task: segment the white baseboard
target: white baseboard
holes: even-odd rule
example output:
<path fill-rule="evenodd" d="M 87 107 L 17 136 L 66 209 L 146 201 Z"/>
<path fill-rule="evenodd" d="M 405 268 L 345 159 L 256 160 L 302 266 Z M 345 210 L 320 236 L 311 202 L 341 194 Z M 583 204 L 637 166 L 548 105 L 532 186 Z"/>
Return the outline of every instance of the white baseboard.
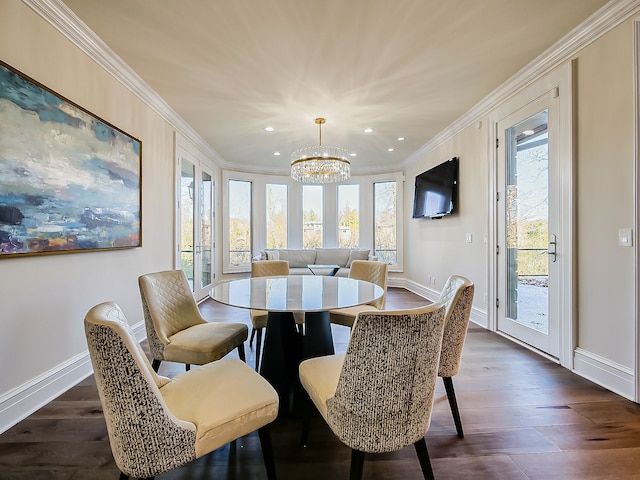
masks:
<path fill-rule="evenodd" d="M 397 278 L 389 278 L 388 282 L 388 286 L 395 287 L 404 288 L 432 302 L 437 301 L 440 295 L 439 291 L 433 289 L 407 279 L 395 277 Z M 470 321 L 484 328 L 488 328 L 487 312 L 474 306 L 471 313 Z"/>
<path fill-rule="evenodd" d="M 574 367 L 573 371 L 577 374 L 591 381 L 626 398 L 633 401 L 635 397 L 635 389 L 634 374 L 632 369 L 616 363 L 610 360 L 588 351 L 581 348 L 576 348 L 574 352 Z"/>
<path fill-rule="evenodd" d="M 93 373 L 88 351 L 79 354 L 28 382 L 15 388 L 0 396 L 0 434 L 4 432 L 86 378 Z M 144 322 L 140 322 L 132 327 L 136 338 L 140 341 L 146 337 Z"/>

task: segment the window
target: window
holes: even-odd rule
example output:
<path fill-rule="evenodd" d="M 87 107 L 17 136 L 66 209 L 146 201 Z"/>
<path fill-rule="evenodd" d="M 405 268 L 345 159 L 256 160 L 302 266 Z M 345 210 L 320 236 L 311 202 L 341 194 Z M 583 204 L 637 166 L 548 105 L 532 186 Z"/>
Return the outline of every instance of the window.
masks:
<path fill-rule="evenodd" d="M 248 264 L 251 260 L 251 204 L 252 184 L 250 181 L 236 180 L 229 180 L 228 189 L 228 216 L 229 226 L 228 230 L 229 238 L 229 264 L 233 265 Z"/>
<path fill-rule="evenodd" d="M 379 260 L 388 263 L 396 264 L 398 260 L 397 253 L 397 210 L 396 206 L 397 196 L 397 185 L 395 181 L 381 182 L 374 183 L 374 251 Z"/>
<path fill-rule="evenodd" d="M 287 248 L 288 208 L 287 210 L 288 200 L 288 186 L 281 184 L 266 184 L 266 248 L 270 249 Z"/>
<path fill-rule="evenodd" d="M 360 221 L 359 216 L 359 185 L 338 185 L 338 246 L 344 248 L 355 248 L 359 246 L 359 225 Z"/>
<path fill-rule="evenodd" d="M 319 185 L 304 185 L 302 190 L 303 218 L 303 231 L 302 246 L 305 250 L 323 246 L 323 187 Z"/>

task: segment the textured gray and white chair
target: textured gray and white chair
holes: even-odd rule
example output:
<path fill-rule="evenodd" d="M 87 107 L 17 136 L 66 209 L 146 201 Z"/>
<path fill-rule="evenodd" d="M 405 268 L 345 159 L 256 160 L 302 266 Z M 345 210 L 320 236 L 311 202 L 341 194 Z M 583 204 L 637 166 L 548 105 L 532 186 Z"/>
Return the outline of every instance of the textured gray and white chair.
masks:
<path fill-rule="evenodd" d="M 251 262 L 251 277 L 282 276 L 289 275 L 289 263 L 285 260 L 262 260 Z M 259 367 L 262 343 L 262 333 L 267 325 L 268 312 L 264 310 L 252 309 L 250 313 L 252 328 L 249 344 L 251 346 L 255 335 L 256 343 L 256 349 L 255 368 L 258 372 Z M 295 313 L 294 316 L 299 331 L 304 323 L 304 313 Z"/>
<path fill-rule="evenodd" d="M 444 305 L 434 304 L 415 309 L 392 311 L 364 311 L 359 313 L 353 328 L 346 354 L 312 358 L 301 363 L 299 369 L 301 383 L 311 399 L 332 430 L 340 440 L 352 449 L 350 479 L 361 479 L 365 453 L 378 453 L 395 451 L 414 444 L 425 479 L 434 478 L 424 437 L 429 428 L 444 326 Z M 307 428 L 306 419 L 303 428 L 303 443 L 306 443 Z"/>
<path fill-rule="evenodd" d="M 153 360 L 153 368 L 157 371 L 162 360 L 186 364 L 187 371 L 191 364 L 202 365 L 220 359 L 237 347 L 240 359 L 245 360 L 244 342 L 248 337 L 248 328 L 244 323 L 221 322 L 207 322 L 201 315 L 192 293 L 186 276 L 182 270 L 171 270 L 142 275 L 138 279 L 144 314 L 147 337 Z"/>
<path fill-rule="evenodd" d="M 472 306 L 474 294 L 474 284 L 468 279 L 462 276 L 452 275 L 447 280 L 438 301 L 446 306 L 445 327 L 438 374 L 443 380 L 455 424 L 458 437 L 463 438 L 464 434 L 454 389 L 452 377 L 459 372 Z"/>
<path fill-rule="evenodd" d="M 234 358 L 226 358 L 178 375 L 171 379 L 156 374 L 139 344 L 134 337 L 123 313 L 115 303 L 107 302 L 95 306 L 86 314 L 84 325 L 90 356 L 107 426 L 111 448 L 116 463 L 121 472 L 120 478 L 150 478 L 176 468 L 208 453 L 242 436 L 258 430 L 268 478 L 272 480 L 276 478 L 268 424 L 277 417 L 279 401 L 277 394 L 270 384 L 243 362 Z"/>
<path fill-rule="evenodd" d="M 383 296 L 369 304 L 359 305 L 340 309 L 330 310 L 329 314 L 331 323 L 344 326 L 353 327 L 355 319 L 359 312 L 374 309 L 382 310 L 385 305 L 387 289 L 387 280 L 388 266 L 385 262 L 362 260 L 354 260 L 351 265 L 349 278 L 371 282 L 381 287 L 384 291 Z"/>

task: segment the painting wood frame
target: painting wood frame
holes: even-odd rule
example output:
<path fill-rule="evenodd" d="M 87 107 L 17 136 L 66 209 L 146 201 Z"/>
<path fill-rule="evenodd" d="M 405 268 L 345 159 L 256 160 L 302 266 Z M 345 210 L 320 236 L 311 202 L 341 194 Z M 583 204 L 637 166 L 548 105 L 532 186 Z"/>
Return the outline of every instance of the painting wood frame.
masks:
<path fill-rule="evenodd" d="M 142 142 L 10 66 L 0 60 L 0 259 L 34 255 L 94 251 L 141 247 L 141 218 L 142 196 L 141 188 Z"/>

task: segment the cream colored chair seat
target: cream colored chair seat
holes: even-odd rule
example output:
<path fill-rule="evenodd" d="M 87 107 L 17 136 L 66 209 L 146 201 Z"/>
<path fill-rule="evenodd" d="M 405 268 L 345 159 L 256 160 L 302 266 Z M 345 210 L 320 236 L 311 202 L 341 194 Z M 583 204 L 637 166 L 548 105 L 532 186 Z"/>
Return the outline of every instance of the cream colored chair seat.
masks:
<path fill-rule="evenodd" d="M 277 417 L 279 401 L 277 394 L 269 383 L 238 359 L 226 358 L 183 373 L 171 379 L 157 375 L 133 335 L 123 313 L 115 303 L 108 302 L 93 307 L 85 316 L 85 329 L 88 346 L 109 435 L 110 444 L 116 464 L 122 473 L 121 477 L 150 478 L 178 467 L 204 455 L 235 439 L 258 429 L 268 478 L 275 480 L 275 468 L 267 425 Z"/>
<path fill-rule="evenodd" d="M 329 314 L 331 323 L 346 326 L 352 328 L 356 317 L 361 312 L 373 309 L 383 310 L 386 300 L 388 264 L 382 262 L 362 260 L 354 260 L 351 265 L 349 278 L 371 282 L 381 287 L 384 292 L 382 297 L 369 304 L 360 305 L 341 309 L 330 310 Z"/>
<path fill-rule="evenodd" d="M 188 371 L 190 364 L 201 365 L 220 359 L 237 347 L 240 359 L 245 360 L 244 342 L 248 337 L 248 328 L 244 323 L 221 322 L 207 322 L 201 315 L 190 288 L 187 278 L 182 270 L 170 270 L 140 276 L 138 280 L 143 307 L 147 337 L 153 360 L 153 368 L 157 371 L 162 360 L 177 362 L 186 364 Z"/>
<path fill-rule="evenodd" d="M 435 304 L 411 310 L 361 312 L 355 321 L 346 354 L 312 358 L 302 362 L 299 367 L 300 380 L 311 400 L 338 438 L 352 449 L 350 479 L 361 479 L 365 452 L 376 453 L 395 451 L 414 444 L 425 479 L 433 479 L 433 474 L 424 437 L 429 428 L 434 397 L 435 384 L 444 328 L 444 305 Z M 303 443 L 306 443 L 308 425 L 306 421 L 303 427 Z"/>

